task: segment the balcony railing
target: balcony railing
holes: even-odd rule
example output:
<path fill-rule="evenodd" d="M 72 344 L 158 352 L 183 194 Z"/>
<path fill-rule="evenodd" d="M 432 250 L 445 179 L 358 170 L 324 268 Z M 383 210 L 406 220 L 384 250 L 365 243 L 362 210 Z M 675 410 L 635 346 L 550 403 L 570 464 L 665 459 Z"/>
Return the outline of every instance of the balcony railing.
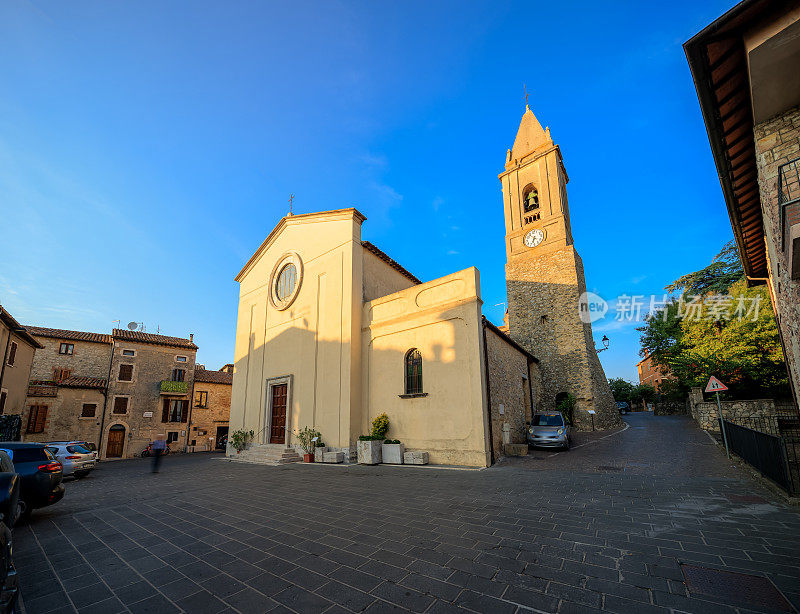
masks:
<path fill-rule="evenodd" d="M 160 393 L 168 395 L 183 395 L 188 394 L 188 383 L 186 382 L 167 380 L 162 380 L 160 384 Z"/>
<path fill-rule="evenodd" d="M 32 397 L 57 397 L 58 389 L 56 385 L 38 384 L 28 386 L 27 396 Z"/>

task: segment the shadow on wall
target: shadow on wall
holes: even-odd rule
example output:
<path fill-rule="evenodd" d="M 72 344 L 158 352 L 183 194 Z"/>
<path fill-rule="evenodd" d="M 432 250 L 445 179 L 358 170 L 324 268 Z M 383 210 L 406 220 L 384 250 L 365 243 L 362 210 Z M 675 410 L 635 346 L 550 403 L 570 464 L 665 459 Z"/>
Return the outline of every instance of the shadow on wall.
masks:
<path fill-rule="evenodd" d="M 434 450 L 454 450 L 485 460 L 485 422 L 480 379 L 481 360 L 478 345 L 471 353 L 464 341 L 470 338 L 461 318 L 445 319 L 435 322 L 439 328 L 423 333 L 424 326 L 397 334 L 398 341 L 391 341 L 394 348 L 352 352 L 349 343 L 319 338 L 305 317 L 294 319 L 295 326 L 267 329 L 268 343 L 256 346 L 255 335 L 249 337 L 249 352 L 236 362 L 230 423 L 232 430 L 243 428 L 256 432 L 255 443 L 267 443 L 275 430 L 281 428 L 279 415 L 272 419 L 270 405 L 281 402 L 280 395 L 269 382 L 291 375 L 287 396 L 286 426 L 295 433 L 307 425 L 319 431 L 326 444 L 346 448 L 368 430 L 372 419 L 385 411 L 390 421 L 389 438 L 402 440 L 407 448 L 430 451 L 434 462 Z M 422 355 L 422 393 L 406 389 L 406 356 L 415 347 Z M 267 391 L 269 387 L 277 395 L 273 401 Z M 463 335 L 456 329 L 464 326 Z M 385 337 L 394 340 L 394 333 Z"/>

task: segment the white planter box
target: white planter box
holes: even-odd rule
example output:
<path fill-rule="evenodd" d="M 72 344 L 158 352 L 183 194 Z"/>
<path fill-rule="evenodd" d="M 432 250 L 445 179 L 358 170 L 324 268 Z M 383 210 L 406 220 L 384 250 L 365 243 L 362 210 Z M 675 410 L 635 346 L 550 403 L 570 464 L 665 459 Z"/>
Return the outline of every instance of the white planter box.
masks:
<path fill-rule="evenodd" d="M 316 447 L 314 454 L 314 462 L 320 463 L 324 462 L 323 455 L 332 449 L 328 447 Z"/>
<path fill-rule="evenodd" d="M 325 452 L 323 456 L 323 461 L 321 462 L 328 463 L 342 463 L 344 459 L 344 452 Z"/>
<path fill-rule="evenodd" d="M 403 460 L 405 448 L 404 444 L 387 444 L 385 442 L 382 446 L 382 462 L 388 464 L 403 464 Z"/>
<path fill-rule="evenodd" d="M 382 445 L 382 441 L 378 440 L 362 441 L 360 439 L 357 443 L 357 453 L 358 463 L 372 465 L 381 463 L 382 456 L 381 452 Z"/>
<path fill-rule="evenodd" d="M 404 453 L 404 464 L 423 465 L 428 464 L 429 460 L 429 453 L 422 451 L 410 451 Z"/>

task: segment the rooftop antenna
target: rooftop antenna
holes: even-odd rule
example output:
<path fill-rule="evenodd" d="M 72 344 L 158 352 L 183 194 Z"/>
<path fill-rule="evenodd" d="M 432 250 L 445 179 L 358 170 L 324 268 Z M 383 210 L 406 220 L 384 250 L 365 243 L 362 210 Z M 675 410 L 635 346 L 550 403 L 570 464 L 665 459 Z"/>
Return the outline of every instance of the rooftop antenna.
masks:
<path fill-rule="evenodd" d="M 289 209 L 288 216 L 292 216 L 293 215 L 292 208 L 293 204 L 294 194 L 290 194 L 290 196 L 288 200 L 289 205 Z"/>

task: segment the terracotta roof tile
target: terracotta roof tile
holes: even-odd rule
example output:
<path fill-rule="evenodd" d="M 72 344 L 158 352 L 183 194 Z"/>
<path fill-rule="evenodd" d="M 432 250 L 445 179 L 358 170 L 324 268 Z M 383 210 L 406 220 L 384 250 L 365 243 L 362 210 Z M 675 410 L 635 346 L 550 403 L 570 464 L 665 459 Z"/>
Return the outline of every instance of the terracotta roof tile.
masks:
<path fill-rule="evenodd" d="M 122 329 L 113 329 L 113 338 L 120 339 L 142 343 L 157 345 L 163 345 L 182 348 L 186 349 L 197 350 L 198 346 L 193 343 L 190 339 L 173 337 Z"/>
<path fill-rule="evenodd" d="M 232 380 L 233 374 L 229 372 L 198 369 L 195 372 L 195 382 L 202 383 L 232 384 Z"/>
<path fill-rule="evenodd" d="M 55 386 L 71 388 L 88 388 L 105 389 L 107 380 L 102 378 L 83 377 L 75 376 L 71 376 L 59 382 L 44 380 L 33 380 L 29 382 L 29 386 Z"/>
<path fill-rule="evenodd" d="M 41 337 L 83 341 L 99 343 L 111 343 L 111 336 L 107 334 L 49 328 L 33 326 L 25 326 L 26 330 L 32 335 Z"/>
<path fill-rule="evenodd" d="M 387 254 L 368 241 L 362 241 L 362 246 L 367 250 L 388 264 L 389 266 L 397 271 L 416 284 L 420 284 L 422 283 L 419 279 L 398 263 L 387 255 Z"/>

